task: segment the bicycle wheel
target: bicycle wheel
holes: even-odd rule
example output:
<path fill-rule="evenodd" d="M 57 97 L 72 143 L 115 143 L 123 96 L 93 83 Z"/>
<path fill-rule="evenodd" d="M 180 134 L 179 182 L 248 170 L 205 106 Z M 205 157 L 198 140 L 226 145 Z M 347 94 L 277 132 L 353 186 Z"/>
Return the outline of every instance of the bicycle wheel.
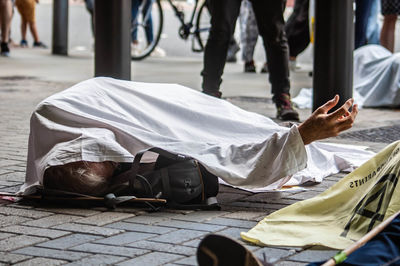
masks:
<path fill-rule="evenodd" d="M 196 27 L 195 34 L 196 39 L 200 48 L 198 51 L 203 51 L 207 42 L 210 29 L 211 29 L 211 15 L 207 6 L 207 5 L 206 1 L 204 1 L 200 8 L 198 12 L 196 23 Z"/>
<path fill-rule="evenodd" d="M 163 13 L 161 5 L 159 0 L 143 0 L 137 8 L 136 13 L 136 19 L 133 19 L 131 30 L 132 39 L 131 52 L 131 56 L 132 60 L 140 60 L 150 55 L 157 45 L 160 39 L 162 31 L 163 25 Z M 131 8 L 135 8 L 134 6 Z"/>

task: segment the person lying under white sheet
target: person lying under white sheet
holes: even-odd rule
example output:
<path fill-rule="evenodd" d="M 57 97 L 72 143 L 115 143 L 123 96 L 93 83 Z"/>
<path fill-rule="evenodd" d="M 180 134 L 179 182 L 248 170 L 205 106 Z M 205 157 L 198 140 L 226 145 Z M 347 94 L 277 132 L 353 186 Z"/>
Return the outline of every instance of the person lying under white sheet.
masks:
<path fill-rule="evenodd" d="M 229 184 L 245 188 L 254 188 L 263 187 L 277 182 L 282 185 L 285 178 L 315 164 L 319 167 L 328 168 L 341 160 L 324 157 L 320 148 L 315 146 L 312 152 L 306 151 L 305 145 L 312 147 L 314 141 L 335 136 L 341 132 L 352 127 L 358 111 L 351 98 L 345 104 L 332 113 L 327 114 L 339 101 L 338 95 L 316 110 L 309 118 L 299 125 L 289 128 L 280 126 L 267 117 L 243 110 L 225 101 L 176 84 L 156 84 L 125 81 L 108 78 L 95 78 L 80 83 L 46 99 L 38 105 L 31 118 L 26 181 L 18 193 L 27 194 L 34 193 L 36 186 L 42 186 L 85 194 L 96 195 L 104 194 L 119 163 L 132 162 L 134 155 L 141 150 L 153 147 L 158 147 L 170 152 L 190 156 L 196 159 L 210 172 Z M 156 160 L 151 152 L 142 162 L 150 162 Z M 342 162 L 335 166 L 339 171 L 349 166 Z"/>

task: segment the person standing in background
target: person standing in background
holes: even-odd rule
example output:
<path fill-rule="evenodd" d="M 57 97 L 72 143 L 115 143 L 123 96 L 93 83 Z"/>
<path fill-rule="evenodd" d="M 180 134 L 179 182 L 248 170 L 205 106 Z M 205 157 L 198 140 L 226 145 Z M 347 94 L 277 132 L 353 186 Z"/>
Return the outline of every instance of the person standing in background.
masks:
<path fill-rule="evenodd" d="M 0 13 L 1 35 L 1 50 L 0 52 L 1 56 L 9 57 L 10 51 L 8 44 L 10 39 L 9 38 L 12 14 L 12 1 L 10 0 L 0 0 Z"/>
<path fill-rule="evenodd" d="M 269 79 L 273 96 L 272 99 L 276 106 L 277 112 L 277 118 L 284 120 L 299 120 L 298 112 L 292 106 L 290 95 L 290 86 L 288 62 L 288 48 L 286 36 L 284 29 L 285 23 L 283 16 L 286 1 L 282 0 L 275 0 L 271 1 L 252 1 L 259 32 L 263 39 L 264 48 L 267 55 L 267 59 L 269 68 Z M 211 27 L 209 36 L 204 53 L 203 69 L 201 73 L 203 78 L 202 87 L 204 93 L 221 98 L 220 86 L 225 65 L 229 42 L 234 32 L 235 27 L 235 23 L 240 11 L 241 0 L 208 0 L 208 4 L 211 15 Z"/>
<path fill-rule="evenodd" d="M 381 12 L 384 17 L 380 37 L 380 44 L 393 53 L 394 52 L 395 34 L 395 29 L 398 15 L 400 14 L 400 0 L 381 0 Z"/>
<path fill-rule="evenodd" d="M 46 48 L 48 47 L 40 41 L 36 25 L 35 12 L 36 3 L 40 0 L 16 0 L 15 4 L 21 16 L 21 36 L 20 47 L 28 47 L 28 43 L 26 39 L 27 31 L 27 27 L 29 26 L 30 31 L 34 40 L 33 47 Z"/>
<path fill-rule="evenodd" d="M 367 31 L 369 19 L 374 0 L 356 0 L 355 19 L 355 40 L 354 49 L 356 49 L 368 43 L 367 35 Z"/>
<path fill-rule="evenodd" d="M 290 70 L 294 71 L 298 68 L 296 59 L 298 55 L 304 51 L 310 43 L 309 18 L 309 0 L 295 0 L 294 8 L 292 13 L 286 22 L 285 29 L 287 36 L 289 48 L 289 66 Z"/>
<path fill-rule="evenodd" d="M 251 2 L 248 0 L 243 0 L 241 5 L 239 18 L 240 22 L 240 33 L 242 48 L 242 58 L 244 62 L 244 72 L 251 73 L 256 73 L 256 68 L 255 63 L 253 59 L 255 47 L 258 39 L 259 34 L 258 30 L 257 23 Z M 266 62 L 261 69 L 261 73 L 268 73 L 268 66 Z"/>

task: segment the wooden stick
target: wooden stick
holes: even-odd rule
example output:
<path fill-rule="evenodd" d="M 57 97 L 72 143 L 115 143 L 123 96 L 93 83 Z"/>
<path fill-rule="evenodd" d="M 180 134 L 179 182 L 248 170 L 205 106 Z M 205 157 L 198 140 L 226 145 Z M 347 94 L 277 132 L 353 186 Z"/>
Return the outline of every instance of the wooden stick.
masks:
<path fill-rule="evenodd" d="M 388 225 L 389 225 L 394 218 L 398 215 L 400 214 L 400 211 L 391 216 L 387 219 L 381 223 L 369 232 L 356 242 L 349 247 L 342 251 L 340 253 L 346 256 L 346 257 L 352 253 L 356 250 L 361 247 L 378 234 Z M 331 266 L 336 265 L 336 262 L 333 257 L 326 262 L 321 266 Z"/>
<path fill-rule="evenodd" d="M 0 196 L 20 197 L 26 199 L 43 199 L 63 201 L 104 201 L 104 198 L 100 197 L 95 197 L 91 196 L 85 197 L 62 197 L 35 195 L 17 195 L 14 193 L 4 192 L 0 192 Z M 143 202 L 158 203 L 165 204 L 166 200 L 164 199 L 148 198 L 133 198 L 128 201 L 129 202 Z"/>

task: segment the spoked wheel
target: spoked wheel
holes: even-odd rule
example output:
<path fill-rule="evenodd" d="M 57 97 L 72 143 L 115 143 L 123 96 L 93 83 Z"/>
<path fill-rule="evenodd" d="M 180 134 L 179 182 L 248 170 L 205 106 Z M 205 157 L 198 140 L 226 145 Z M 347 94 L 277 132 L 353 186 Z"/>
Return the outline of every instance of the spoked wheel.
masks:
<path fill-rule="evenodd" d="M 195 34 L 198 44 L 199 48 L 200 47 L 199 51 L 203 51 L 207 42 L 209 34 L 209 32 L 211 28 L 211 15 L 208 8 L 206 1 L 204 1 L 200 8 L 197 16 L 196 25 L 196 30 Z"/>
<path fill-rule="evenodd" d="M 159 0 L 143 0 L 138 9 L 136 19 L 132 23 L 131 33 L 132 35 L 131 56 L 132 60 L 140 60 L 150 55 L 156 47 L 160 39 L 162 31 L 163 25 L 163 13 L 161 5 Z"/>

